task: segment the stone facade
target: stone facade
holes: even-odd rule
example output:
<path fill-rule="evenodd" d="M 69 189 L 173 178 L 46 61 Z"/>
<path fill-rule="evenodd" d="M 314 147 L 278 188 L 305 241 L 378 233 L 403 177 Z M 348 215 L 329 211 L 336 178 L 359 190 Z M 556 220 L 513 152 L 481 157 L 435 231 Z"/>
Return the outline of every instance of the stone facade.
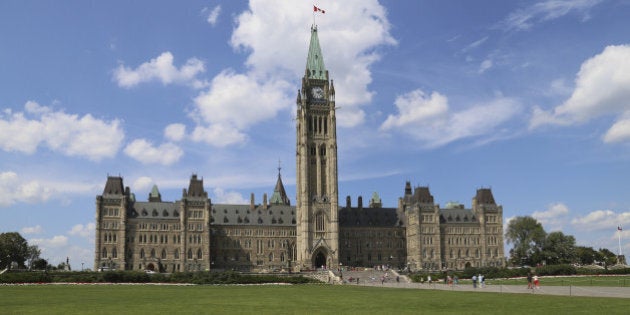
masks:
<path fill-rule="evenodd" d="M 296 206 L 291 206 L 279 173 L 274 191 L 269 201 L 265 193 L 261 203 L 256 203 L 253 195 L 247 205 L 212 204 L 203 186 L 203 181 L 195 175 L 191 177 L 188 190 L 184 189 L 180 200 L 173 202 L 162 201 L 158 188 L 154 186 L 147 201 L 138 201 L 120 177 L 108 177 L 103 193 L 96 198 L 96 212 L 95 269 L 136 270 L 151 270 L 165 272 L 230 269 L 259 272 L 299 270 L 328 267 L 388 265 L 397 268 L 436 270 L 505 265 L 502 230 L 502 207 L 496 203 L 490 189 L 479 189 L 472 201 L 472 209 L 465 209 L 462 204 L 448 203 L 444 209 L 435 203 L 428 187 L 412 187 L 408 182 L 396 208 L 384 208 L 378 195 L 374 193 L 366 208 L 360 196 L 355 207 L 347 196 L 345 205 L 339 205 L 338 187 L 335 89 L 324 64 L 316 27 L 312 27 L 305 73 L 297 96 L 296 151 Z"/>

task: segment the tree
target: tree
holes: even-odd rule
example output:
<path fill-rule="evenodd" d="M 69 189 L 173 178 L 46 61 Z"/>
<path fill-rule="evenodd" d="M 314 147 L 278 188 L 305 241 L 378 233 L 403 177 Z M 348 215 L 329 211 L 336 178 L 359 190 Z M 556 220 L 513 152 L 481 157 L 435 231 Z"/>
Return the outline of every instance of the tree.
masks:
<path fill-rule="evenodd" d="M 523 265 L 527 264 L 532 265 L 541 262 L 540 259 L 543 246 L 545 240 L 546 234 L 541 224 L 535 218 L 528 216 L 523 216 L 521 217 L 517 217 L 511 220 L 508 225 L 505 236 L 508 244 L 513 244 L 514 246 L 510 251 L 510 259 L 513 265 Z"/>
<path fill-rule="evenodd" d="M 38 259 L 39 259 L 41 252 L 37 245 L 29 245 L 27 249 L 27 253 L 26 260 L 29 271 L 31 269 L 34 261 Z"/>
<path fill-rule="evenodd" d="M 39 259 L 34 260 L 31 265 L 31 268 L 35 270 L 46 270 L 48 265 L 48 264 L 47 260 L 41 258 L 37 258 Z"/>
<path fill-rule="evenodd" d="M 15 232 L 9 232 L 5 233 L 0 233 L 0 268 L 5 268 L 10 265 L 11 262 L 17 262 L 19 267 L 24 268 L 28 255 L 28 243 L 19 233 Z"/>
<path fill-rule="evenodd" d="M 600 247 L 599 252 L 602 258 L 602 262 L 604 263 L 606 268 L 609 266 L 615 265 L 617 262 L 617 255 L 611 251 L 605 248 L 601 248 Z"/>
<path fill-rule="evenodd" d="M 549 264 L 568 264 L 575 261 L 576 253 L 575 249 L 576 245 L 575 237 L 569 235 L 565 235 L 559 231 L 548 233 L 545 240 L 542 253 L 543 259 Z"/>
<path fill-rule="evenodd" d="M 579 246 L 575 248 L 576 263 L 577 262 L 583 265 L 587 265 L 594 264 L 596 260 L 597 261 L 601 261 L 603 258 L 599 252 L 595 251 L 592 247 Z"/>

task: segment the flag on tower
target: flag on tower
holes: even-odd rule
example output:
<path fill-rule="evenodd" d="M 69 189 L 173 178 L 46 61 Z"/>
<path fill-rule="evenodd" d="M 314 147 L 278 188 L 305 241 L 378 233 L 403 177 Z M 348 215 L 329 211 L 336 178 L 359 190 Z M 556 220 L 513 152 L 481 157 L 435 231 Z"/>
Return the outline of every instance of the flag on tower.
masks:
<path fill-rule="evenodd" d="M 323 10 L 320 8 L 314 5 L 313 8 L 314 8 L 314 12 L 322 12 L 320 13 L 325 14 L 325 10 Z"/>
<path fill-rule="evenodd" d="M 622 231 L 622 227 L 620 226 L 618 226 L 618 231 Z"/>

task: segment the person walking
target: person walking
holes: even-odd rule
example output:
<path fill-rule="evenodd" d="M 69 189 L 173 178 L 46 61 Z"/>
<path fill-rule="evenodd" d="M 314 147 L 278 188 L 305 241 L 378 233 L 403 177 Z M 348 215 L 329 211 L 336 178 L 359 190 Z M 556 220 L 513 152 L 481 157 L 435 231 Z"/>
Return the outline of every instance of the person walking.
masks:
<path fill-rule="evenodd" d="M 534 287 L 535 289 L 539 289 L 539 279 L 537 275 L 534 275 L 533 277 L 533 281 Z"/>
<path fill-rule="evenodd" d="M 478 276 L 474 275 L 473 274 L 472 279 L 473 288 L 476 288 L 477 286 L 477 277 Z"/>
<path fill-rule="evenodd" d="M 532 280 L 532 274 L 530 271 L 527 275 L 528 289 L 533 289 Z"/>

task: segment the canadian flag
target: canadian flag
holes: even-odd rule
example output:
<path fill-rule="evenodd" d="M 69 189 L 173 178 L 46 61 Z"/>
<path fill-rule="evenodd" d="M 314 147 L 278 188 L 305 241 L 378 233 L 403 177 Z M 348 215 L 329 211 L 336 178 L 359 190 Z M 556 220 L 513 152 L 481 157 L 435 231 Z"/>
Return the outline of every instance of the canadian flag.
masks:
<path fill-rule="evenodd" d="M 316 12 L 322 12 L 320 13 L 325 14 L 325 10 L 323 10 L 314 5 L 313 8 L 315 13 Z"/>

